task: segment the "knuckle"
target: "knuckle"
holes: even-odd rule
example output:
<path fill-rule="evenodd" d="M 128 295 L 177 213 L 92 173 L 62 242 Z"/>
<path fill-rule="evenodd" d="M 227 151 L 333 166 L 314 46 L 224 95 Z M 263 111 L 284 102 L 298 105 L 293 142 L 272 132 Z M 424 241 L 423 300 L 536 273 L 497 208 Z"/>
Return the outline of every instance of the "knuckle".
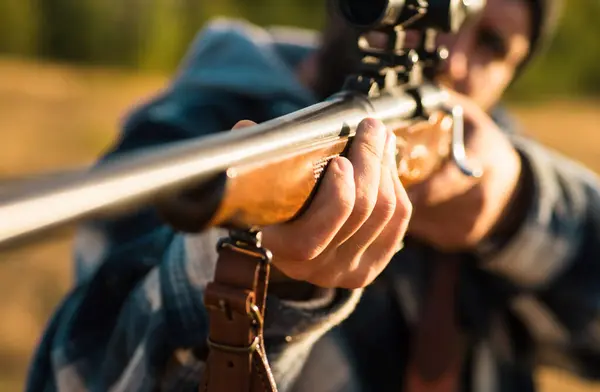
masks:
<path fill-rule="evenodd" d="M 408 226 L 408 220 L 399 220 L 401 221 L 394 225 L 390 236 L 386 244 L 382 247 L 387 250 L 387 254 L 392 256 L 400 250 L 404 245 L 404 241 Z"/>
<path fill-rule="evenodd" d="M 375 118 L 371 117 L 367 117 L 362 120 L 358 125 L 365 128 L 380 129 L 384 128 L 383 123 L 379 120 Z"/>
<path fill-rule="evenodd" d="M 413 205 L 410 201 L 406 200 L 402 200 L 402 213 L 403 211 L 402 217 L 404 220 L 408 220 L 412 217 L 414 209 Z"/>
<path fill-rule="evenodd" d="M 356 139 L 358 151 L 362 154 L 370 155 L 378 159 L 383 158 L 383 149 L 387 133 L 385 126 L 378 120 L 371 118 L 365 118 L 358 126 Z"/>
<path fill-rule="evenodd" d="M 316 286 L 324 288 L 335 288 L 339 287 L 339 283 L 340 273 L 335 270 L 332 270 L 328 268 L 320 268 L 318 269 L 312 269 L 307 275 L 305 280 Z"/>
<path fill-rule="evenodd" d="M 358 125 L 357 132 L 358 138 L 361 140 L 377 141 L 379 138 L 382 141 L 384 141 L 387 134 L 387 130 L 384 124 L 379 120 L 371 117 L 367 117 L 362 120 Z"/>
<path fill-rule="evenodd" d="M 369 276 L 370 275 L 365 273 L 361 272 L 360 273 L 356 273 L 348 275 L 348 276 L 341 280 L 338 284 L 339 287 L 347 289 L 358 289 L 363 288 L 369 285 L 373 280 L 373 278 Z"/>
<path fill-rule="evenodd" d="M 301 248 L 298 241 L 291 239 L 293 240 L 285 240 L 281 243 L 286 245 L 277 250 L 278 251 L 273 251 L 274 257 L 285 260 L 297 260 L 297 248 Z"/>
<path fill-rule="evenodd" d="M 309 281 L 312 274 L 312 270 L 309 268 L 303 267 L 305 268 L 288 268 L 285 272 L 288 277 L 297 281 Z"/>
<path fill-rule="evenodd" d="M 363 288 L 371 284 L 379 275 L 383 270 L 393 255 L 385 256 L 385 263 L 382 257 L 368 260 L 362 259 L 360 265 L 350 273 L 345 276 L 343 280 L 340 281 L 340 287 L 351 289 Z"/>
<path fill-rule="evenodd" d="M 373 214 L 376 214 L 383 219 L 388 220 L 392 218 L 397 209 L 398 203 L 396 196 L 391 192 L 384 192 L 386 191 L 380 193 Z"/>
<path fill-rule="evenodd" d="M 377 147 L 375 139 L 367 139 L 360 142 L 358 147 L 360 154 L 364 156 L 368 159 L 373 159 L 378 161 L 382 160 L 383 156 L 383 152 Z"/>
<path fill-rule="evenodd" d="M 371 260 L 365 259 L 363 256 L 363 250 L 359 254 L 349 260 L 348 264 L 344 266 L 344 273 L 339 275 L 337 285 L 340 287 L 348 289 L 356 289 L 365 287 L 372 282 L 372 278 L 369 273 L 370 267 L 369 267 Z"/>
<path fill-rule="evenodd" d="M 368 247 L 368 243 L 361 241 L 353 241 L 351 240 L 347 242 L 347 246 L 349 258 L 344 266 L 346 272 L 352 273 L 360 268 L 362 255 L 364 254 Z"/>
<path fill-rule="evenodd" d="M 347 213 L 353 210 L 355 204 L 356 190 L 354 185 L 349 181 L 341 181 L 332 186 L 332 191 L 331 198 L 332 202 L 336 203 L 342 214 Z"/>
<path fill-rule="evenodd" d="M 399 215 L 399 219 L 408 220 L 412 218 L 414 207 L 411 201 L 406 197 L 401 196 L 396 198 L 396 209 L 395 213 Z"/>
<path fill-rule="evenodd" d="M 406 218 L 410 218 L 412 216 L 414 208 L 413 203 L 407 192 L 401 183 L 399 179 L 397 179 L 398 183 L 398 186 L 394 193 L 395 195 L 397 210 L 396 212 Z"/>
<path fill-rule="evenodd" d="M 357 194 L 352 213 L 354 218 L 358 221 L 364 221 L 369 218 L 376 206 L 377 202 L 377 197 L 372 194 L 372 192 L 366 192 L 364 191 Z"/>
<path fill-rule="evenodd" d="M 324 248 L 320 243 L 319 239 L 313 238 L 300 243 L 296 247 L 294 253 L 296 259 L 303 261 L 313 260 L 319 256 L 322 252 Z"/>

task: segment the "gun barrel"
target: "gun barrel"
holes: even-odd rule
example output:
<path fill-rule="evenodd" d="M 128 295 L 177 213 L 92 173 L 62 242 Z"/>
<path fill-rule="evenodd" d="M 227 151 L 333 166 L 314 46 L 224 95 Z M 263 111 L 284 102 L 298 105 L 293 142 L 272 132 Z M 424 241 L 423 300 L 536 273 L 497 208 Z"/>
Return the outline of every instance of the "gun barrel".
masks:
<path fill-rule="evenodd" d="M 178 142 L 117 157 L 89 171 L 62 174 L 23 181 L 16 184 L 0 184 L 0 248 L 11 246 L 63 225 L 96 216 L 114 215 L 153 203 L 159 195 L 201 185 L 231 167 L 257 163 L 315 144 L 352 137 L 359 122 L 366 117 L 378 118 L 389 125 L 397 121 L 413 119 L 443 105 L 447 98 L 445 92 L 432 85 L 424 85 L 412 91 L 399 88 L 369 99 L 357 94 L 346 94 L 335 96 L 326 101 L 258 125 L 230 132 L 222 132 L 188 141 Z"/>

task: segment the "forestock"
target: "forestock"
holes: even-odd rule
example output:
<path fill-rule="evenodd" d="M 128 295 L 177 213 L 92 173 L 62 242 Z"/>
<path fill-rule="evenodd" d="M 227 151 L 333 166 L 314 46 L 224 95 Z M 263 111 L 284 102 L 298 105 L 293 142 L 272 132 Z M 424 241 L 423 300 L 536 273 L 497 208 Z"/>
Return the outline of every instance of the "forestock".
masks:
<path fill-rule="evenodd" d="M 330 160 L 345 153 L 350 142 L 344 138 L 332 142 L 318 143 L 304 150 L 292 152 L 289 155 L 256 164 L 229 168 L 226 173 L 225 191 L 218 210 L 211 220 L 210 226 L 237 227 L 265 226 L 288 221 L 299 215 L 309 203 Z M 449 155 L 449 145 L 452 120 L 442 112 L 436 112 L 429 120 L 417 119 L 398 125 L 393 129 L 397 137 L 397 160 L 401 181 L 406 187 L 423 180 Z M 189 219 L 189 215 L 184 213 L 181 217 Z"/>
<path fill-rule="evenodd" d="M 333 158 L 345 154 L 349 146 L 349 139 L 340 138 L 334 141 L 320 142 L 301 150 L 293 151 L 286 155 L 257 163 L 229 168 L 225 173 L 226 179 L 220 204 L 208 225 L 215 226 L 239 228 L 257 226 L 266 226 L 291 220 L 300 214 L 307 207 L 328 164 Z M 427 119 L 419 118 L 400 122 L 391 127 L 397 137 L 397 162 L 401 181 L 407 187 L 428 177 L 449 155 L 452 119 L 442 111 L 433 114 Z M 162 203 L 162 210 L 165 218 L 175 226 L 190 231 L 198 231 L 201 227 L 194 228 L 189 225 L 202 220 L 193 218 L 197 213 L 197 205 L 191 200 L 187 209 L 187 203 L 171 205 L 172 201 Z"/>

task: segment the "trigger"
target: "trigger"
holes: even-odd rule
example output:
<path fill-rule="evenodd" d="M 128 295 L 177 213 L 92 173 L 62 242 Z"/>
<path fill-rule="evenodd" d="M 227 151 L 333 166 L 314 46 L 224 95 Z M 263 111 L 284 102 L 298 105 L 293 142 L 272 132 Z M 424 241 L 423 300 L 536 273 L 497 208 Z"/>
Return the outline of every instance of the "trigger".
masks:
<path fill-rule="evenodd" d="M 451 155 L 452 159 L 462 173 L 468 176 L 478 178 L 482 176 L 483 172 L 482 168 L 477 165 L 475 167 L 471 167 L 466 156 L 464 137 L 464 112 L 462 107 L 458 105 L 445 108 L 446 113 L 451 116 L 453 123 L 452 127 L 451 148 Z"/>

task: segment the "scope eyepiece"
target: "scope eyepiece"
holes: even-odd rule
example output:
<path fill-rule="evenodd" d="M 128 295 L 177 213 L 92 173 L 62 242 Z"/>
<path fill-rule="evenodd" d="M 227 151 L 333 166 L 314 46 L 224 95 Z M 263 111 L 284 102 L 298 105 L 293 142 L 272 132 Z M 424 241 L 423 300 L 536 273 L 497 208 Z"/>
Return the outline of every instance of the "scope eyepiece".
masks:
<path fill-rule="evenodd" d="M 405 0 L 373 0 L 369 1 L 361 0 L 337 0 L 338 9 L 345 20 L 349 24 L 357 27 L 370 28 L 395 24 L 405 5 Z"/>
<path fill-rule="evenodd" d="M 337 10 L 345 21 L 352 26 L 362 29 L 379 29 L 407 24 L 409 29 L 433 29 L 445 32 L 456 32 L 467 19 L 481 12 L 485 4 L 485 0 L 335 0 Z"/>

